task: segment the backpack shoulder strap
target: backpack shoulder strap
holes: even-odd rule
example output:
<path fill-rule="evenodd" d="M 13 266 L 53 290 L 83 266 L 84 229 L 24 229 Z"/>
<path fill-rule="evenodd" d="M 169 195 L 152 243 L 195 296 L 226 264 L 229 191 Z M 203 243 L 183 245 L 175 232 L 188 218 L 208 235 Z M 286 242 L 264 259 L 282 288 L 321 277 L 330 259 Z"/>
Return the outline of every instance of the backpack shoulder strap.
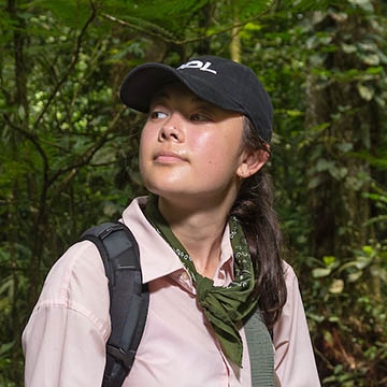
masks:
<path fill-rule="evenodd" d="M 141 270 L 138 245 L 131 231 L 122 222 L 109 222 L 90 228 L 81 236 L 80 241 L 89 240 L 97 246 L 103 261 L 106 275 L 109 281 L 111 326 L 111 335 L 107 343 L 106 363 L 102 387 L 117 387 L 122 385 L 132 366 L 136 352 L 142 336 L 145 324 L 149 302 L 149 295 L 147 286 L 142 283 L 142 274 Z"/>
<path fill-rule="evenodd" d="M 274 367 L 274 353 L 272 339 L 271 335 L 265 324 L 259 308 L 245 321 L 244 326 L 248 349 L 250 359 L 252 383 L 252 387 L 276 387 Z"/>

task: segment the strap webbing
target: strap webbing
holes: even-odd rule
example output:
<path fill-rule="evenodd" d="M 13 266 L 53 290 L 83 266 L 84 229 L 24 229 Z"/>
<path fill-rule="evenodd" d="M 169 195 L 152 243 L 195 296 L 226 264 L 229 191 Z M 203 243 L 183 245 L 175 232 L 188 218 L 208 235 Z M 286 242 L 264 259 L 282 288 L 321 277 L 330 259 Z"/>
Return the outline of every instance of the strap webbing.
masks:
<path fill-rule="evenodd" d="M 272 343 L 272 339 L 269 332 L 266 327 L 262 317 L 259 311 L 256 311 L 247 321 L 244 326 L 250 359 L 251 368 L 252 386 L 255 387 L 270 387 L 274 386 L 274 352 Z M 271 348 L 271 352 L 267 354 L 267 351 L 262 351 L 262 348 Z"/>

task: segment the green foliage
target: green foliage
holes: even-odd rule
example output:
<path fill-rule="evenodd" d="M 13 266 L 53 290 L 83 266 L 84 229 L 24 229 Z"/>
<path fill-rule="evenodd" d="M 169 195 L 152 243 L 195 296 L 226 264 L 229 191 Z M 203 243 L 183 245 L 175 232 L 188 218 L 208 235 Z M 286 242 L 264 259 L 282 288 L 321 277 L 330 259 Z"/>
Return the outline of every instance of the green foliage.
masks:
<path fill-rule="evenodd" d="M 383 374 L 387 357 L 387 348 L 385 340 L 387 332 L 387 315 L 383 299 L 387 288 L 387 240 L 374 246 L 364 246 L 360 251 L 354 251 L 354 258 L 348 261 L 342 258 L 332 257 L 324 257 L 318 268 L 314 263 L 312 273 L 314 280 L 312 297 L 321 300 L 321 304 L 309 309 L 309 316 L 312 326 L 319 327 L 324 340 L 325 354 L 321 353 L 333 373 L 324 378 L 324 385 L 366 386 L 370 385 L 368 377 L 373 374 Z M 351 298 L 351 294 L 356 295 L 356 299 Z"/>
<path fill-rule="evenodd" d="M 93 3 L 88 0 L 68 0 L 70 1 L 62 0 L 53 1 L 47 0 L 35 0 L 33 3 L 34 6 L 39 8 L 43 14 L 50 13 L 54 19 L 62 24 L 68 28 L 73 29 L 81 29 L 84 25 L 90 16 L 91 10 L 91 6 Z M 29 15 L 33 16 L 32 14 Z"/>
<path fill-rule="evenodd" d="M 295 14 L 287 13 L 286 1 L 278 11 L 282 16 L 281 24 L 275 27 L 270 18 L 246 25 L 241 34 L 246 52 L 244 58 L 261 76 L 272 97 L 275 110 L 275 131 L 272 167 L 277 188 L 277 204 L 290 248 L 289 257 L 299 274 L 323 386 L 367 386 L 383 384 L 386 368 L 386 311 L 383 300 L 386 296 L 386 254 L 387 244 L 385 195 L 386 191 L 385 169 L 386 123 L 386 67 L 384 59 L 386 30 L 382 34 L 381 25 L 386 22 L 374 13 L 367 19 L 368 11 L 351 3 L 326 3 L 321 9 L 317 3 L 311 6 L 320 11 L 311 15 L 302 12 Z M 348 89 L 349 93 L 338 97 L 334 96 Z M 320 121 L 315 119 L 323 114 L 324 119 Z M 327 218 L 326 228 L 320 227 Z"/>

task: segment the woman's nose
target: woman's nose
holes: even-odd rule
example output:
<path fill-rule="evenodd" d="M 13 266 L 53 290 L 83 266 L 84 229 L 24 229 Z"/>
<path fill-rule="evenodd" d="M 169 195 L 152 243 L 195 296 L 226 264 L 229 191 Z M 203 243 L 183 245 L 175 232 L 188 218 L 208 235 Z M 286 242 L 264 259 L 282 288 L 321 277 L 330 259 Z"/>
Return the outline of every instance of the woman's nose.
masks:
<path fill-rule="evenodd" d="M 177 113 L 172 113 L 168 118 L 168 119 L 164 121 L 162 126 L 159 132 L 159 141 L 170 141 L 179 142 L 183 141 L 184 137 L 184 119 Z"/>

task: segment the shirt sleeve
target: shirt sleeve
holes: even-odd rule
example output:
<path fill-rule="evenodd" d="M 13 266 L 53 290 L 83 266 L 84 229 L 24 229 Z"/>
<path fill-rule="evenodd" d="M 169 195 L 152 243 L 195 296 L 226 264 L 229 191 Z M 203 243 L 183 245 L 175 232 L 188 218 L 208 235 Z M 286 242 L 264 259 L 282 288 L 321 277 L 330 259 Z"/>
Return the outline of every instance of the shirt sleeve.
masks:
<path fill-rule="evenodd" d="M 320 387 L 320 383 L 317 371 L 314 354 L 300 292 L 297 278 L 293 270 L 289 265 L 285 263 L 285 278 L 287 289 L 287 300 L 284 306 L 281 317 L 274 326 L 273 337 L 275 352 L 275 371 L 283 387 Z"/>
<path fill-rule="evenodd" d="M 104 274 L 103 264 L 96 248 L 88 242 L 82 242 L 82 246 L 74 246 L 54 265 L 47 278 L 38 302 L 23 333 L 22 342 L 25 358 L 25 387 L 93 387 L 101 385 L 105 363 L 105 344 L 110 333 L 109 298 L 107 280 Z"/>

